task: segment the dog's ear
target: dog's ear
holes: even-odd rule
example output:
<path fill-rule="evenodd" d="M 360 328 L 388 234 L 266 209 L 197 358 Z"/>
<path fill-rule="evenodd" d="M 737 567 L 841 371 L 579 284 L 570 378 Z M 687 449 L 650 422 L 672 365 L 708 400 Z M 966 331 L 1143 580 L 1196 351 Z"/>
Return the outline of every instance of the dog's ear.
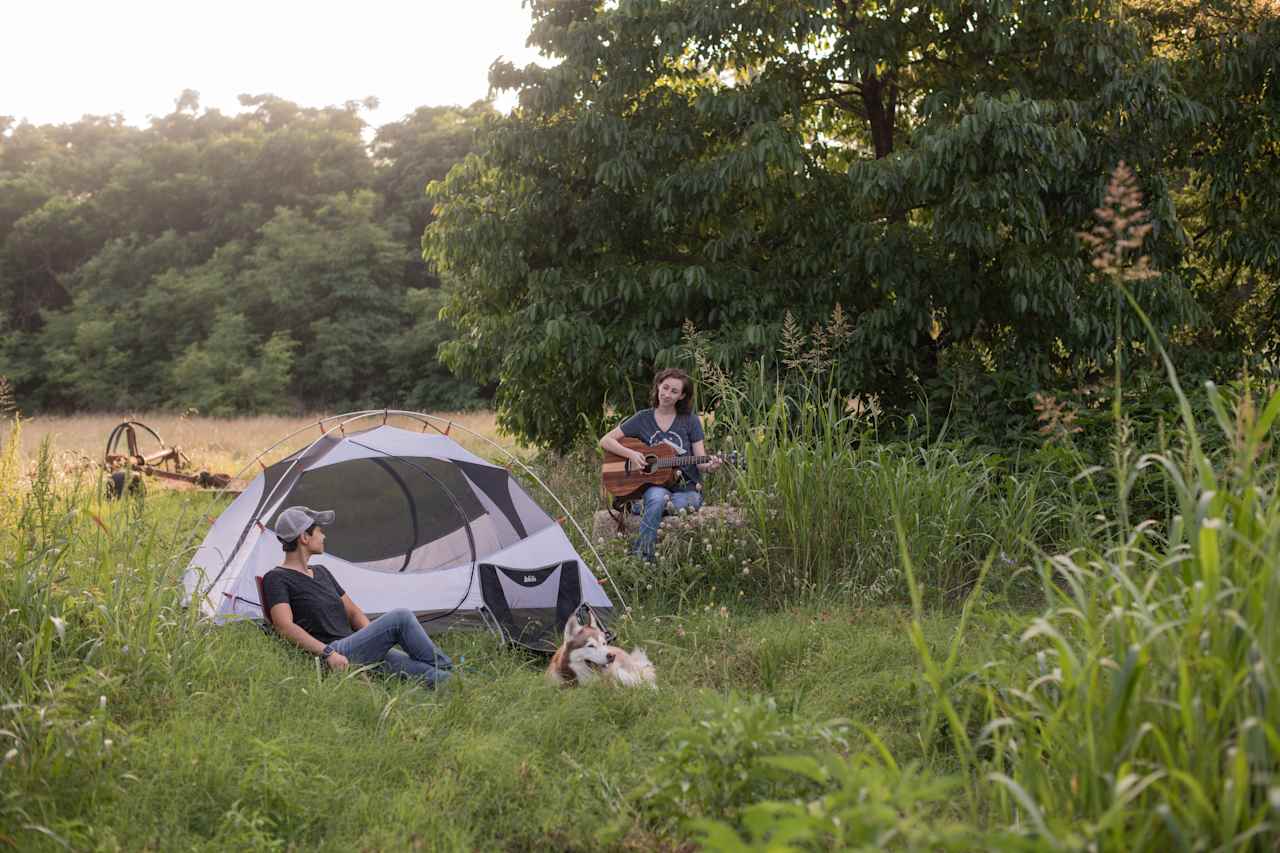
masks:
<path fill-rule="evenodd" d="M 582 628 L 575 613 L 571 614 L 565 624 L 563 636 L 563 642 L 567 644 Z"/>
<path fill-rule="evenodd" d="M 599 624 L 593 611 L 588 610 L 589 616 L 589 626 L 597 630 L 603 631 L 603 627 Z"/>

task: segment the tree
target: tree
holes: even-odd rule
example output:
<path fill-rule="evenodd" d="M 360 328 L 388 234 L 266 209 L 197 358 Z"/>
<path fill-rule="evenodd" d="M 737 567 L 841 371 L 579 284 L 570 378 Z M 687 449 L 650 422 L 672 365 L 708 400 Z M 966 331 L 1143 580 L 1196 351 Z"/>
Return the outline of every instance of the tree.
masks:
<path fill-rule="evenodd" d="M 35 409 L 180 406 L 227 412 L 266 405 L 263 399 L 228 387 L 248 368 L 238 359 L 275 354 L 277 366 L 266 373 L 279 378 L 285 339 L 307 355 L 294 383 L 271 392 L 275 404 L 317 408 L 396 404 L 400 399 L 473 401 L 475 384 L 455 382 L 440 369 L 435 348 L 449 333 L 423 300 L 408 302 L 409 292 L 438 284 L 421 259 L 421 228 L 430 214 L 423 190 L 460 158 L 490 107 L 422 109 L 379 133 L 371 156 L 361 111 L 376 104 L 370 99 L 316 111 L 272 95 L 242 96 L 245 112 L 232 116 L 200 109 L 198 94 L 186 89 L 172 112 L 139 131 L 115 117 L 86 119 L 70 125 L 36 127 L 0 118 L 0 320 L 6 332 L 0 343 L 0 370 L 15 380 L 23 399 Z M 199 367 L 216 371 L 214 377 L 201 377 Z M 225 346 L 242 350 L 234 360 Z M 412 365 L 392 360 L 412 356 Z"/>
<path fill-rule="evenodd" d="M 402 272 L 409 249 L 395 240 L 379 219 L 379 199 L 371 190 L 336 195 L 311 218 L 291 209 L 281 209 L 262 229 L 262 236 L 231 286 L 234 304 L 247 311 L 260 331 L 290 331 L 306 354 L 306 366 L 298 372 L 292 387 L 312 408 L 335 406 L 342 408 L 386 405 L 384 380 L 388 369 L 387 342 L 401 329 Z"/>
<path fill-rule="evenodd" d="M 808 326 L 842 304 L 855 326 L 841 357 L 843 384 L 901 400 L 937 370 L 940 355 L 953 347 L 977 348 L 1001 366 L 1037 373 L 1103 367 L 1113 351 L 1113 294 L 1090 283 L 1075 235 L 1099 201 L 1107 172 L 1120 159 L 1136 164 L 1158 228 L 1151 249 L 1164 278 L 1141 287 L 1139 297 L 1163 330 L 1198 321 L 1167 168 L 1207 129 L 1220 90 L 1187 90 L 1176 58 L 1161 54 L 1152 23 L 1115 0 L 1020 2 L 826 0 L 733 4 L 704 0 L 534 3 L 532 42 L 561 63 L 551 68 L 494 65 L 490 84 L 518 91 L 520 107 L 488 133 L 481 149 L 434 189 L 439 212 L 425 243 L 452 290 L 446 312 L 464 333 L 445 349 L 449 364 L 479 379 L 498 379 L 503 424 L 524 437 L 562 447 L 599 421 L 615 393 L 673 359 L 683 321 L 714 332 L 720 358 L 729 365 L 772 352 L 787 310 Z M 1120 331 L 1125 342 L 1142 338 L 1132 323 Z"/>
<path fill-rule="evenodd" d="M 1237 359 L 1241 351 L 1280 355 L 1280 191 L 1280 9 L 1261 0 L 1197 2 L 1167 0 L 1150 6 L 1160 33 L 1159 50 L 1176 60 L 1176 68 L 1188 90 L 1211 92 L 1214 114 L 1204 133 L 1184 146 L 1178 165 L 1178 204 L 1190 254 L 1197 269 L 1192 285 L 1213 319 L 1198 330 L 1197 344 Z"/>
<path fill-rule="evenodd" d="M 383 196 L 389 220 L 413 240 L 418 241 L 432 218 L 431 203 L 426 194 L 427 184 L 445 179 L 451 168 L 472 150 L 479 131 L 497 115 L 489 102 L 479 101 L 468 107 L 420 107 L 400 121 L 378 127 L 371 146 L 371 153 L 378 171 L 375 184 Z"/>
<path fill-rule="evenodd" d="M 425 228 L 433 221 L 432 204 L 425 191 L 430 183 L 444 179 L 452 167 L 473 150 L 478 134 L 496 115 L 490 102 L 480 101 L 468 107 L 421 107 L 400 121 L 380 126 L 370 148 L 377 170 L 376 186 L 382 194 L 387 226 L 399 241 L 420 245 Z M 456 335 L 453 329 L 439 317 L 443 302 L 439 280 L 419 251 L 411 254 L 404 268 L 404 304 L 407 324 L 389 344 L 389 383 L 392 397 L 403 407 L 420 409 L 467 408 L 480 404 L 492 391 L 452 375 L 439 360 L 438 349 Z"/>
<path fill-rule="evenodd" d="M 286 332 L 276 332 L 261 345 L 253 334 L 246 318 L 239 313 L 223 312 L 216 317 L 211 334 L 205 343 L 190 345 L 173 367 L 174 384 L 183 391 L 180 401 L 210 415 L 228 415 L 247 412 L 254 413 L 276 409 L 289 392 L 294 343 Z"/>
<path fill-rule="evenodd" d="M 439 317 L 446 298 L 443 290 L 437 286 L 406 291 L 403 306 L 410 319 L 401 332 L 387 342 L 389 370 L 385 378 L 392 391 L 392 399 L 404 408 L 429 411 L 467 409 L 485 405 L 493 390 L 454 375 L 438 359 L 440 347 L 455 338 L 455 331 Z"/>

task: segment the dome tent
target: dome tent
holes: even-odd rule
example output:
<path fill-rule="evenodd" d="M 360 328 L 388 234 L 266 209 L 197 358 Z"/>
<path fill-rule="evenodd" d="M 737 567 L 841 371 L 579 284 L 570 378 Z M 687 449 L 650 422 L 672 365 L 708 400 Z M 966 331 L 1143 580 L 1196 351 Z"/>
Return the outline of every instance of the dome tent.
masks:
<path fill-rule="evenodd" d="M 566 619 L 584 605 L 607 622 L 613 605 L 562 529 L 506 470 L 466 450 L 446 434 L 453 423 L 427 414 L 378 410 L 341 416 L 320 421 L 321 436 L 309 445 L 264 469 L 220 515 L 195 553 L 183 579 L 187 594 L 213 619 L 262 618 L 257 579 L 283 561 L 283 550 L 272 530 L 277 515 L 291 505 L 335 510 L 335 523 L 327 528 L 326 553 L 317 558 L 371 617 L 398 607 L 410 608 L 431 631 L 454 626 L 488 627 L 513 643 L 540 650 L 554 650 Z M 419 431 L 386 424 L 388 418 L 408 419 Z"/>

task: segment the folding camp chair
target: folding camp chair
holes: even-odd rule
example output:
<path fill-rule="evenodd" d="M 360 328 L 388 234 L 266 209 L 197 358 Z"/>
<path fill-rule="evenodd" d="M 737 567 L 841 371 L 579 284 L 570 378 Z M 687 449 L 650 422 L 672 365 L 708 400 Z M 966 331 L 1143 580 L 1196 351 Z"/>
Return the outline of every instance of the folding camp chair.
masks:
<path fill-rule="evenodd" d="M 263 577 L 262 575 L 256 575 L 255 578 L 259 598 L 259 602 L 263 613 L 264 623 L 264 627 L 272 627 L 273 624 L 268 606 L 265 600 Z"/>

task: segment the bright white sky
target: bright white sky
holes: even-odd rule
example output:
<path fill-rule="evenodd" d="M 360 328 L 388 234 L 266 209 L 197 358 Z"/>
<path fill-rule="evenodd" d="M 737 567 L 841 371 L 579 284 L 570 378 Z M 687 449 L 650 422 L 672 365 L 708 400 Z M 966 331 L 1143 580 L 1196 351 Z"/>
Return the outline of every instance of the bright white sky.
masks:
<path fill-rule="evenodd" d="M 522 65 L 537 60 L 537 53 L 525 46 L 531 19 L 520 0 L 307 0 L 116 0 L 19 0 L 4 3 L 4 26 L 0 41 L 0 113 L 39 124 L 74 122 L 83 115 L 123 113 L 128 124 L 145 125 L 148 117 L 169 114 L 183 88 L 197 89 L 203 106 L 239 113 L 238 94 L 271 93 L 309 107 L 336 105 L 374 95 L 382 105 L 364 118 L 374 126 L 398 120 L 419 106 L 465 104 L 487 97 L 487 67 L 500 55 Z"/>

